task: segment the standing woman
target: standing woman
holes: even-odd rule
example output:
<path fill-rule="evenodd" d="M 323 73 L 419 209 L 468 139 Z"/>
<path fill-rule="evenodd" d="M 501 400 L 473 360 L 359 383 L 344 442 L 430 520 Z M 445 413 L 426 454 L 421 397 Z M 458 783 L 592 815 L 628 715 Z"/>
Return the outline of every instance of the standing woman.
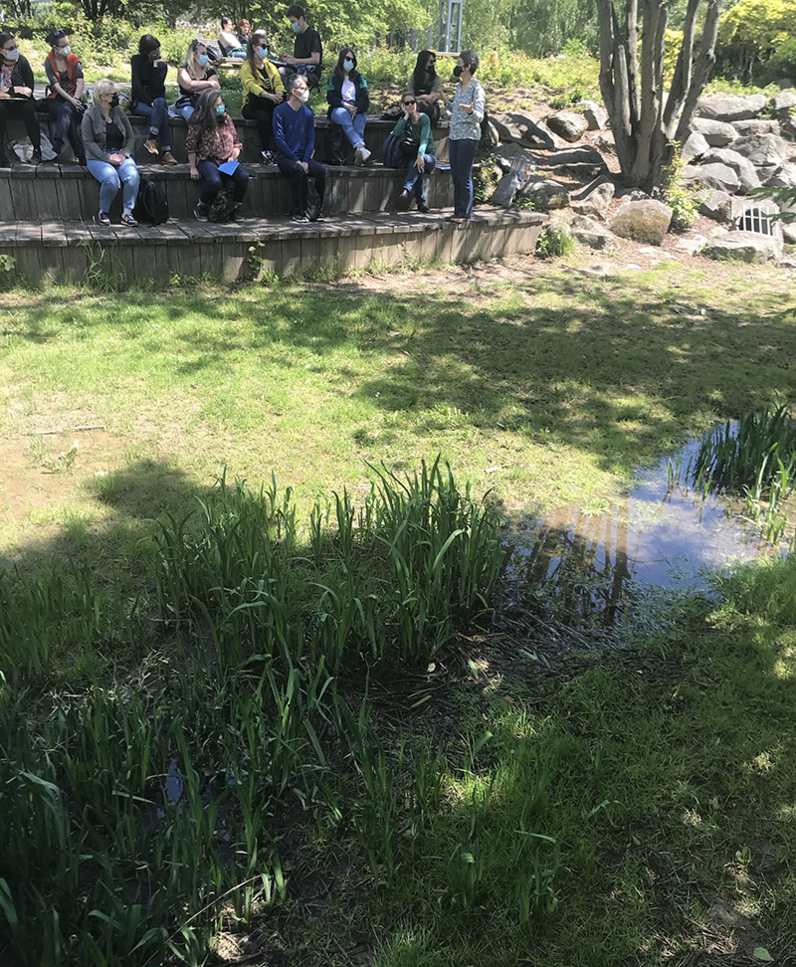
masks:
<path fill-rule="evenodd" d="M 415 69 L 408 82 L 407 93 L 413 94 L 417 100 L 417 109 L 420 113 L 429 115 L 432 126 L 439 122 L 441 114 L 439 102 L 442 96 L 441 87 L 441 79 L 435 69 L 436 61 L 435 51 L 425 50 L 418 53 Z"/>
<path fill-rule="evenodd" d="M 465 50 L 460 54 L 453 72 L 458 81 L 451 110 L 449 141 L 450 163 L 454 184 L 454 210 L 452 221 L 463 222 L 472 216 L 473 198 L 472 168 L 480 140 L 480 127 L 485 115 L 485 93 L 482 86 L 473 76 L 479 65 L 479 57 L 474 50 Z"/>
<path fill-rule="evenodd" d="M 366 79 L 356 70 L 357 60 L 352 48 L 342 48 L 339 54 L 338 62 L 327 83 L 327 100 L 330 106 L 329 117 L 332 122 L 341 126 L 347 138 L 354 149 L 355 165 L 362 165 L 370 158 L 371 152 L 366 149 L 363 136 L 367 119 L 367 111 L 369 104 L 369 93 Z"/>
<path fill-rule="evenodd" d="M 158 138 L 163 152 L 163 163 L 173 165 L 178 163 L 171 152 L 169 115 L 165 95 L 165 82 L 168 66 L 161 56 L 159 39 L 150 34 L 145 34 L 139 39 L 139 53 L 131 58 L 132 82 L 132 114 L 147 117 L 150 122 L 150 134 L 143 147 L 151 154 L 158 155 Z"/>
<path fill-rule="evenodd" d="M 42 164 L 40 125 L 37 118 L 34 97 L 34 79 L 32 70 L 28 61 L 20 52 L 16 39 L 11 33 L 0 32 L 0 167 L 8 167 L 9 162 L 3 150 L 7 118 L 22 119 L 33 148 L 31 162 L 35 164 Z"/>
<path fill-rule="evenodd" d="M 243 221 L 242 205 L 248 186 L 249 174 L 245 167 L 238 163 L 231 174 L 219 171 L 219 167 L 231 161 L 237 162 L 242 148 L 232 118 L 228 115 L 222 98 L 216 89 L 208 89 L 200 93 L 197 105 L 189 122 L 186 146 L 192 180 L 204 180 L 199 202 L 193 213 L 199 221 L 208 221 L 207 206 L 224 185 L 231 182 L 234 186 L 234 205 L 232 217 L 235 222 Z"/>
<path fill-rule="evenodd" d="M 195 40 L 189 45 L 184 64 L 178 68 L 178 82 L 181 94 L 175 105 L 177 113 L 185 119 L 189 120 L 197 103 L 199 96 L 204 90 L 210 89 L 221 90 L 216 70 L 209 66 L 209 57 L 205 43 L 199 40 Z"/>
<path fill-rule="evenodd" d="M 85 106 L 81 100 L 85 86 L 81 61 L 71 50 L 68 37 L 63 30 L 54 30 L 45 40 L 52 47 L 44 63 L 49 85 L 48 106 L 50 117 L 55 123 L 53 139 L 53 149 L 56 155 L 60 153 L 68 136 L 76 158 L 82 166 L 86 164 L 85 151 L 80 131 L 81 118 Z"/>
<path fill-rule="evenodd" d="M 273 115 L 275 108 L 287 97 L 279 69 L 269 61 L 268 37 L 265 31 L 258 29 L 249 39 L 246 58 L 240 72 L 245 99 L 242 111 L 243 117 L 257 122 L 263 159 L 266 164 L 274 163 L 276 146 L 273 136 Z"/>
<path fill-rule="evenodd" d="M 121 223 L 129 227 L 136 227 L 137 223 L 132 213 L 136 202 L 140 178 L 138 170 L 132 157 L 135 145 L 135 140 L 131 125 L 123 109 L 119 107 L 118 96 L 114 82 L 108 79 L 100 79 L 94 87 L 94 103 L 89 105 L 84 113 L 82 121 L 82 135 L 85 145 L 89 172 L 100 182 L 99 225 L 110 226 L 109 208 L 121 186 L 123 190 L 123 211 Z"/>

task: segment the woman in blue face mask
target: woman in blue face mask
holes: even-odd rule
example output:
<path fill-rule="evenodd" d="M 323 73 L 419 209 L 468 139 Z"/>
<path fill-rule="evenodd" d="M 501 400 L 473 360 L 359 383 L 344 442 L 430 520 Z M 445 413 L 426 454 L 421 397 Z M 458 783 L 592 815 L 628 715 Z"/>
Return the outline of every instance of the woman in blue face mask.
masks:
<path fill-rule="evenodd" d="M 343 48 L 340 52 L 337 64 L 327 83 L 327 101 L 330 105 L 328 115 L 330 121 L 341 126 L 348 140 L 354 149 L 355 165 L 362 165 L 370 159 L 372 153 L 365 148 L 364 134 L 369 104 L 369 93 L 366 79 L 356 70 L 357 60 L 352 48 Z"/>
<path fill-rule="evenodd" d="M 257 30 L 250 37 L 247 48 L 247 55 L 240 72 L 244 95 L 244 102 L 242 113 L 245 118 L 256 121 L 260 140 L 263 160 L 266 164 L 274 164 L 276 147 L 273 135 L 273 115 L 275 108 L 285 100 L 286 94 L 283 81 L 278 69 L 269 59 L 268 37 L 264 30 Z"/>
<path fill-rule="evenodd" d="M 232 188 L 234 206 L 231 217 L 237 222 L 243 221 L 242 207 L 248 185 L 249 173 L 238 161 L 243 146 L 238 139 L 234 122 L 226 112 L 224 102 L 218 91 L 210 88 L 200 92 L 195 109 L 189 122 L 186 143 L 191 180 L 203 180 L 200 199 L 194 210 L 195 217 L 201 221 L 207 221 L 211 202 L 223 188 Z"/>
<path fill-rule="evenodd" d="M 194 40 L 189 46 L 184 63 L 178 70 L 177 74 L 180 91 L 180 96 L 175 105 L 176 112 L 182 117 L 189 121 L 195 107 L 200 94 L 205 90 L 211 89 L 220 90 L 220 84 L 215 69 L 209 66 L 209 58 L 204 41 Z"/>

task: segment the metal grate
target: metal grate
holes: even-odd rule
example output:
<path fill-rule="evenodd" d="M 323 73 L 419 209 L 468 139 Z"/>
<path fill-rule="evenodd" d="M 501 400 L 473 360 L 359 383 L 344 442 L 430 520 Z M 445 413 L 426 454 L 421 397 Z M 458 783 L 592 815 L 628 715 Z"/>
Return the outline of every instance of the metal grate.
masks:
<path fill-rule="evenodd" d="M 736 220 L 736 230 L 751 232 L 774 237 L 780 237 L 780 226 L 778 220 L 772 220 L 771 216 L 777 212 L 776 208 L 765 206 L 753 206 L 744 210 Z"/>

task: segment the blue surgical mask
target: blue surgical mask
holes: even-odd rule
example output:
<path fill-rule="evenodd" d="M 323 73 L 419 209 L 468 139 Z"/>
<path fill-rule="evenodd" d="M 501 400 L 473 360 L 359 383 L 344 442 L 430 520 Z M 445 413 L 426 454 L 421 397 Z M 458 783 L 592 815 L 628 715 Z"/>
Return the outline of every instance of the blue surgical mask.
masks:
<path fill-rule="evenodd" d="M 209 58 L 207 54 L 202 54 L 197 57 L 197 61 L 199 65 L 203 67 L 207 66 L 208 62 L 209 62 Z"/>
<path fill-rule="evenodd" d="M 216 105 L 216 108 L 215 108 L 217 115 L 221 116 L 225 113 L 226 109 L 224 104 L 220 104 L 222 105 Z"/>
<path fill-rule="evenodd" d="M 347 72 L 351 72 L 354 68 L 354 62 L 349 59 L 345 59 L 343 63 L 344 70 Z"/>
<path fill-rule="evenodd" d="M 258 49 L 258 54 L 261 59 L 266 59 L 268 55 L 269 49 L 267 46 L 259 46 Z"/>
<path fill-rule="evenodd" d="M 292 30 L 296 33 L 299 33 L 301 28 L 298 22 L 292 22 L 291 25 Z"/>

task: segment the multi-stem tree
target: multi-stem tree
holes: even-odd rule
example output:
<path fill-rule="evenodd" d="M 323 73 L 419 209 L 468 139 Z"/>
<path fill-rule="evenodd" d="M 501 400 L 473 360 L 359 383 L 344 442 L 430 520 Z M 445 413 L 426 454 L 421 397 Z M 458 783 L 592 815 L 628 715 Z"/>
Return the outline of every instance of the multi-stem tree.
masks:
<path fill-rule="evenodd" d="M 600 28 L 601 67 L 600 82 L 603 99 L 610 118 L 617 154 L 626 184 L 649 191 L 660 184 L 662 169 L 672 160 L 672 142 L 682 142 L 686 136 L 699 99 L 713 67 L 721 0 L 688 0 L 681 47 L 668 97 L 664 98 L 664 59 L 670 0 L 624 0 L 624 10 L 621 0 L 597 0 Z M 704 7 L 701 35 L 697 41 L 697 27 Z"/>

